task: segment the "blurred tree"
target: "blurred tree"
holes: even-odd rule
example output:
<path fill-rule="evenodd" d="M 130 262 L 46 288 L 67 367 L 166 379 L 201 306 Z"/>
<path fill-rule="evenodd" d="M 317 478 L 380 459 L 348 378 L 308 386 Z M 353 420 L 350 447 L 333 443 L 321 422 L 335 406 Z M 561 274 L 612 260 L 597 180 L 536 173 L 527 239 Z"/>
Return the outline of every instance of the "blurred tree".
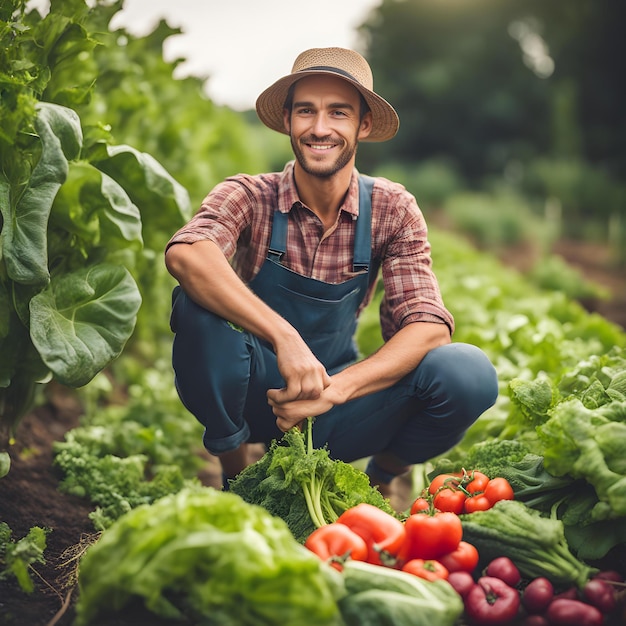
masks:
<path fill-rule="evenodd" d="M 486 176 L 513 171 L 511 164 L 526 164 L 536 156 L 583 158 L 608 170 L 616 178 L 626 174 L 626 120 L 622 114 L 625 87 L 620 60 L 626 57 L 626 42 L 619 32 L 626 6 L 619 0 L 460 0 L 384 0 L 360 28 L 366 53 L 375 74 L 377 90 L 397 107 L 401 120 L 401 131 L 395 139 L 383 146 L 361 148 L 361 160 L 371 168 L 392 158 L 413 161 L 435 158 L 454 159 L 459 171 L 477 186 Z"/>
<path fill-rule="evenodd" d="M 519 45 L 508 33 L 508 26 L 512 19 L 511 2 L 496 0 L 449 0 L 445 2 L 438 0 L 384 0 L 379 8 L 361 28 L 366 44 L 366 54 L 373 68 L 377 90 L 394 104 L 401 118 L 401 130 L 397 137 L 381 150 L 361 150 L 367 161 L 375 155 L 385 160 L 390 152 L 402 159 L 417 161 L 432 158 L 447 158 L 455 161 L 460 172 L 471 181 L 480 181 L 488 172 L 503 172 L 508 160 L 528 158 L 536 149 L 546 150 L 549 143 L 549 104 L 543 81 L 521 64 Z"/>

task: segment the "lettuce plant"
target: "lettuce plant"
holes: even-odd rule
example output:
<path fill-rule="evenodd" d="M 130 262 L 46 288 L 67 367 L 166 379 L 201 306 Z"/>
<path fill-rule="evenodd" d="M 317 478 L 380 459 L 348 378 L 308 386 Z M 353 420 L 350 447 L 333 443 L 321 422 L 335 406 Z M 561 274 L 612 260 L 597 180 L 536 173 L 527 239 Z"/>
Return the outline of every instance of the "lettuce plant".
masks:
<path fill-rule="evenodd" d="M 102 124 L 83 127 L 77 110 L 87 101 L 97 73 L 91 52 L 98 42 L 82 27 L 89 10 L 83 1 L 52 2 L 50 13 L 43 19 L 36 11 L 25 13 L 23 0 L 13 0 L 0 11 L 0 135 L 0 367 L 0 429 L 5 437 L 31 407 L 38 385 L 54 379 L 70 387 L 81 387 L 119 356 L 133 332 L 142 297 L 134 272 L 145 254 L 143 230 L 145 212 L 189 216 L 189 198 L 186 190 L 151 156 L 126 145 L 112 145 L 107 128 Z"/>

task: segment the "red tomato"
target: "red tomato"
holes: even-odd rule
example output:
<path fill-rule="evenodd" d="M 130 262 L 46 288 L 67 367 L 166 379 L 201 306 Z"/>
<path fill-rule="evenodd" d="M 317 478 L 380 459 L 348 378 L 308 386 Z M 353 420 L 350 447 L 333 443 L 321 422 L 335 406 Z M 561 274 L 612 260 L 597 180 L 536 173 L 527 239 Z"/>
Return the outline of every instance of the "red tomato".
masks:
<path fill-rule="evenodd" d="M 434 496 L 433 503 L 434 507 L 440 511 L 456 513 L 457 515 L 463 513 L 466 496 L 465 492 L 457 489 L 442 487 Z"/>
<path fill-rule="evenodd" d="M 409 516 L 404 523 L 406 538 L 399 556 L 404 562 L 414 559 L 436 559 L 456 550 L 462 538 L 462 526 L 460 518 L 454 513 L 437 511 L 433 514 L 425 513 L 417 513 Z"/>
<path fill-rule="evenodd" d="M 323 560 L 328 562 L 337 569 L 341 570 L 342 563 L 349 558 L 360 561 L 365 561 L 368 554 L 368 548 L 364 539 L 343 524 L 333 523 L 321 527 L 312 532 L 306 540 L 304 545 Z"/>
<path fill-rule="evenodd" d="M 417 513 L 423 511 L 428 511 L 431 505 L 430 501 L 424 497 L 417 497 L 411 506 L 410 511 L 411 514 Z"/>
<path fill-rule="evenodd" d="M 449 572 L 465 571 L 471 574 L 475 569 L 479 560 L 479 554 L 477 549 L 474 545 L 461 540 L 456 550 L 440 557 L 439 561 L 447 568 Z"/>
<path fill-rule="evenodd" d="M 428 489 L 429 493 L 433 495 L 438 492 L 439 489 L 445 485 L 449 485 L 455 487 L 459 485 L 460 475 L 450 474 L 441 474 L 436 476 L 431 482 Z"/>
<path fill-rule="evenodd" d="M 510 500 L 514 499 L 514 491 L 509 482 L 504 477 L 497 477 L 490 479 L 480 472 L 475 471 L 471 474 L 476 477 L 469 483 L 466 488 L 470 495 L 465 501 L 464 510 L 465 514 L 489 509 L 497 502 L 501 500 Z"/>
<path fill-rule="evenodd" d="M 492 504 L 487 497 L 483 494 L 479 494 L 466 498 L 464 505 L 464 513 L 472 513 L 476 511 L 482 511 L 487 510 L 491 508 Z"/>
<path fill-rule="evenodd" d="M 484 490 L 484 494 L 491 503 L 492 505 L 501 500 L 514 500 L 514 491 L 509 482 L 505 478 L 497 477 L 489 480 Z"/>
<path fill-rule="evenodd" d="M 402 566 L 402 571 L 412 574 L 430 581 L 441 580 L 446 580 L 449 574 L 448 570 L 438 560 L 411 559 Z"/>
<path fill-rule="evenodd" d="M 405 525 L 397 518 L 373 505 L 366 503 L 360 503 L 341 514 L 337 520 L 337 523 L 343 524 L 365 540 L 368 548 L 368 554 L 367 561 L 374 564 L 384 564 L 389 560 L 394 560 L 405 541 Z"/>
<path fill-rule="evenodd" d="M 470 479 L 466 486 L 467 491 L 471 494 L 479 493 L 480 492 L 484 492 L 490 480 L 488 476 L 481 472 L 474 470 L 468 476 Z"/>

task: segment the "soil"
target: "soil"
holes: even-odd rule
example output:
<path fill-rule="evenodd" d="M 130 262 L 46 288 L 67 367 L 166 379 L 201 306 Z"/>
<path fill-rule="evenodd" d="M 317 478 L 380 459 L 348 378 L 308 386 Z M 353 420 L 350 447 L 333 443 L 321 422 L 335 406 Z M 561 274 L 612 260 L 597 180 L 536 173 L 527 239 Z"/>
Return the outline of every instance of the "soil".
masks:
<path fill-rule="evenodd" d="M 13 580 L 0 581 L 0 623 L 6 626 L 71 626 L 75 615 L 73 607 L 77 592 L 72 583 L 72 556 L 80 545 L 86 545 L 94 539 L 94 529 L 88 517 L 93 508 L 87 501 L 61 493 L 58 489 L 59 476 L 53 465 L 52 443 L 63 439 L 66 432 L 80 424 L 81 407 L 72 391 L 59 386 L 51 385 L 48 401 L 21 420 L 16 435 L 16 442 L 10 449 L 12 466 L 9 475 L 0 481 L 0 520 L 10 525 L 15 541 L 26 535 L 31 527 L 39 526 L 51 529 L 45 554 L 46 563 L 34 565 L 35 592 L 28 594 L 24 593 Z M 626 272 L 612 269 L 602 248 L 584 245 L 579 242 L 563 242 L 554 250 L 580 270 L 584 276 L 609 288 L 613 296 L 610 300 L 584 303 L 587 308 L 626 328 Z M 164 626 L 172 622 L 160 621 L 135 606 L 112 621 L 92 626 Z M 221 480 L 219 461 L 207 454 L 205 468 L 200 478 L 204 484 L 219 488 Z M 397 482 L 393 503 L 400 509 L 407 507 L 411 484 L 403 480 Z M 523 252 L 516 257 L 513 253 L 505 261 L 521 269 L 528 256 Z"/>
<path fill-rule="evenodd" d="M 608 299 L 586 301 L 582 303 L 587 309 L 600 315 L 626 329 L 626 267 L 618 268 L 610 254 L 608 247 L 597 245 L 584 245 L 579 242 L 564 240 L 555 245 L 554 250 L 555 254 L 559 254 L 570 265 L 575 268 L 588 280 L 606 288 L 611 295 Z"/>

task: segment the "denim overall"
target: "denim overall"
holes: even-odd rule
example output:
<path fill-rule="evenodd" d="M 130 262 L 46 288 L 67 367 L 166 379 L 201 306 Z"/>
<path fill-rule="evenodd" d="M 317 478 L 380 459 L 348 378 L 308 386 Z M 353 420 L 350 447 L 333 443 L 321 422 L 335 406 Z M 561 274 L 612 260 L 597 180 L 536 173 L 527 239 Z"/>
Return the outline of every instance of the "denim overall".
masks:
<path fill-rule="evenodd" d="M 354 242 L 353 267 L 354 277 L 342 283 L 330 284 L 298 274 L 281 265 L 280 261 L 287 248 L 287 232 L 288 214 L 275 211 L 273 221 L 271 238 L 267 259 L 249 286 L 260 298 L 295 327 L 318 359 L 330 371 L 354 361 L 358 354 L 353 338 L 356 331 L 357 318 L 356 313 L 366 294 L 369 282 L 369 271 L 371 251 L 371 193 L 374 179 L 359 176 L 359 214 L 356 224 Z"/>
<path fill-rule="evenodd" d="M 492 365 L 480 350 L 467 344 L 450 344 L 430 351 L 417 369 L 390 388 L 346 403 L 317 418 L 313 430 L 314 446 L 327 445 L 332 456 L 349 462 L 387 449 L 408 463 L 421 462 L 442 452 L 458 442 L 469 425 L 494 402 L 497 395 L 497 382 Z M 213 454 L 229 451 L 246 441 L 267 443 L 282 436 L 266 396 L 267 389 L 285 386 L 270 345 L 248 332 L 236 329 L 226 321 L 194 303 L 178 286 L 174 291 L 171 327 L 174 332 L 173 363 L 177 390 L 184 405 L 205 426 L 204 445 Z M 359 214 L 355 228 L 353 271 L 357 275 L 343 283 L 330 284 L 298 274 L 281 265 L 279 261 L 286 250 L 288 215 L 275 210 L 267 259 L 249 286 L 259 297 L 295 327 L 330 374 L 336 373 L 356 360 L 358 355 L 354 340 L 357 321 L 356 313 L 367 292 L 371 258 L 371 193 L 374 179 L 359 176 Z"/>

